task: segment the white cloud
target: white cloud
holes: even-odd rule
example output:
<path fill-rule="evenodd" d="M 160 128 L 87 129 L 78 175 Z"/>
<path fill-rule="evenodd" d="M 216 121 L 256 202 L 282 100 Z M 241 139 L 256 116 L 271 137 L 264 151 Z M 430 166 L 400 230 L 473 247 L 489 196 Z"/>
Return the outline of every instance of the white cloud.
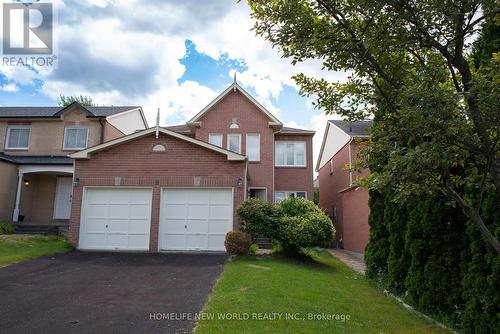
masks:
<path fill-rule="evenodd" d="M 189 39 L 195 43 L 198 51 L 217 59 L 226 53 L 230 59 L 239 60 L 248 68 L 238 75 L 238 82 L 256 92 L 256 99 L 275 115 L 286 112 L 273 105 L 272 100 L 280 95 L 285 85 L 296 86 L 290 76 L 300 72 L 330 80 L 345 80 L 345 74 L 321 71 L 321 60 L 311 61 L 292 66 L 288 59 L 283 59 L 277 49 L 273 49 L 263 38 L 255 36 L 250 29 L 253 24 L 248 6 L 245 2 L 236 3 L 232 0 L 205 2 L 194 0 L 182 1 L 97 0 L 81 1 L 57 1 L 59 21 L 56 25 L 56 37 L 59 53 L 59 67 L 53 71 L 42 70 L 37 73 L 26 68 L 0 66 L 0 72 L 10 82 L 21 85 L 34 84 L 37 78 L 43 81 L 42 92 L 55 100 L 61 95 L 89 95 L 100 104 L 125 104 L 142 105 L 148 120 L 153 124 L 158 106 L 162 109 L 162 119 L 175 114 L 187 120 L 212 100 L 218 94 L 211 89 L 194 81 L 178 82 L 186 69 L 179 61 L 185 54 L 185 41 Z M 310 122 L 315 129 L 321 121 L 316 115 Z M 318 131 L 315 140 L 322 135 Z M 310 102 L 306 107 L 311 108 Z"/>
<path fill-rule="evenodd" d="M 6 92 L 16 92 L 20 89 L 19 88 L 15 83 L 8 83 L 0 86 L 0 90 Z"/>

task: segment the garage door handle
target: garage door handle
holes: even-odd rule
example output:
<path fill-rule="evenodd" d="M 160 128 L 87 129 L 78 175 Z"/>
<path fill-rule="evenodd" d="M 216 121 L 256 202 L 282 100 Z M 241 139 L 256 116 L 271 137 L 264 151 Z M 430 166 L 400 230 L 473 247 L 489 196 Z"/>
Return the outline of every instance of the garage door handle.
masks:
<path fill-rule="evenodd" d="M 110 226 L 106 225 L 104 226 L 107 228 Z"/>
<path fill-rule="evenodd" d="M 187 225 L 185 225 L 186 230 L 187 229 Z"/>

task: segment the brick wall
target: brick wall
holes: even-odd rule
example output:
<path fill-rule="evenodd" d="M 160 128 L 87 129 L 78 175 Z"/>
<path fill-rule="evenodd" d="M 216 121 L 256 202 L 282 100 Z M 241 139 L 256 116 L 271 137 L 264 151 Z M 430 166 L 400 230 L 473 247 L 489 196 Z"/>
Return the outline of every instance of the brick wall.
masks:
<path fill-rule="evenodd" d="M 70 242 L 77 247 L 78 243 L 83 187 L 88 186 L 114 186 L 116 177 L 122 177 L 122 186 L 145 186 L 153 188 L 153 202 L 151 216 L 150 251 L 156 251 L 158 239 L 160 188 L 167 186 L 177 186 L 194 187 L 194 176 L 201 176 L 201 187 L 234 187 L 234 211 L 244 199 L 243 187 L 235 187 L 239 178 L 244 179 L 245 167 L 245 162 L 239 161 L 228 161 L 225 155 L 218 153 L 188 142 L 161 134 L 158 140 L 152 135 L 119 145 L 92 155 L 89 160 L 75 160 L 75 178 L 79 178 L 80 185 L 74 188 L 69 234 Z M 163 153 L 152 152 L 152 148 L 155 143 L 161 143 L 167 146 L 167 151 Z M 234 212 L 235 221 L 232 223 L 237 230 L 236 212 Z"/>
<path fill-rule="evenodd" d="M 307 191 L 307 198 L 312 201 L 314 197 L 313 181 L 312 144 L 312 136 L 292 135 L 275 135 L 275 141 L 306 141 L 306 167 L 275 167 L 275 191 Z"/>
<path fill-rule="evenodd" d="M 273 139 L 274 135 L 273 131 L 268 124 L 270 119 L 247 98 L 241 92 L 237 91 L 228 94 L 208 111 L 203 116 L 200 120 L 202 125 L 196 129 L 195 138 L 207 142 L 209 137 L 209 133 L 219 133 L 223 134 L 223 147 L 227 149 L 227 133 L 236 133 L 241 134 L 241 153 L 246 155 L 246 134 L 251 133 L 260 133 L 260 162 L 249 162 L 248 169 L 249 187 L 267 187 L 267 192 L 268 200 L 273 200 L 273 176 L 274 156 Z M 230 129 L 229 127 L 232 121 L 234 117 L 239 125 L 239 129 Z"/>
<path fill-rule="evenodd" d="M 356 188 L 345 192 L 342 195 L 342 204 L 343 220 L 344 224 L 343 229 L 344 249 L 354 252 L 363 253 L 368 242 L 369 234 L 368 216 L 370 211 L 368 204 L 369 195 L 367 189 L 363 188 Z"/>

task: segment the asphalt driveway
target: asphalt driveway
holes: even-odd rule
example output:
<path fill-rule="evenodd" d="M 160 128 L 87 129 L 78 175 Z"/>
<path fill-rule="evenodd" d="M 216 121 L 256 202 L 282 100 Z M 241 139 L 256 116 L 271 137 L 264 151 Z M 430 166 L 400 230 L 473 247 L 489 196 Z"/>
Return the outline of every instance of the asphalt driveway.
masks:
<path fill-rule="evenodd" d="M 151 254 L 97 253 L 72 251 L 73 252 L 32 260 L 9 266 L 0 269 L 0 333 L 191 333 L 195 324 L 194 315 L 200 311 L 220 274 L 227 257 L 223 255 L 209 254 Z"/>

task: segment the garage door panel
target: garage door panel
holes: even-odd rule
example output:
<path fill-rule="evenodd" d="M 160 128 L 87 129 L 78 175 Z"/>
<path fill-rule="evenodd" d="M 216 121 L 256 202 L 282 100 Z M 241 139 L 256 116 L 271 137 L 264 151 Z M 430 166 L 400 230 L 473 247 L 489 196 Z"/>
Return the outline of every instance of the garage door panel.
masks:
<path fill-rule="evenodd" d="M 210 209 L 208 205 L 193 205 L 189 204 L 187 212 L 188 210 L 187 217 L 189 219 L 206 219 L 209 215 Z"/>
<path fill-rule="evenodd" d="M 106 204 L 91 204 L 87 205 L 87 217 L 92 218 L 104 218 L 108 217 L 108 205 Z"/>
<path fill-rule="evenodd" d="M 208 223 L 206 219 L 199 220 L 189 219 L 187 222 L 186 227 L 187 225 L 186 232 L 189 233 L 202 233 L 206 234 L 209 232 L 208 229 Z"/>
<path fill-rule="evenodd" d="M 225 234 L 216 235 L 212 235 L 212 234 L 208 236 L 208 244 L 209 250 L 218 251 L 223 251 L 225 250 L 224 243 L 225 238 Z"/>
<path fill-rule="evenodd" d="M 215 220 L 210 220 L 208 224 L 208 232 L 213 233 L 223 234 L 227 233 L 228 230 L 231 230 L 231 222 L 227 220 L 221 220 L 213 219 Z"/>
<path fill-rule="evenodd" d="M 169 219 L 164 222 L 162 226 L 164 227 L 163 231 L 165 232 L 167 231 L 170 233 L 176 234 L 179 233 L 184 234 L 185 232 L 185 227 L 186 223 L 185 219 Z"/>
<path fill-rule="evenodd" d="M 232 212 L 231 213 L 232 209 L 230 206 L 223 206 L 220 205 L 216 206 L 211 206 L 210 209 L 210 213 L 209 217 L 212 219 L 223 219 L 231 216 Z"/>
<path fill-rule="evenodd" d="M 84 226 L 84 231 L 87 233 L 104 233 L 106 232 L 106 228 L 105 224 L 106 220 L 101 218 L 96 218 L 98 219 L 92 218 L 88 218 Z"/>
<path fill-rule="evenodd" d="M 86 188 L 84 200 L 82 208 L 82 218 L 79 248 L 86 249 L 149 250 L 149 242 L 151 206 L 152 190 L 150 189 L 126 188 Z"/>
<path fill-rule="evenodd" d="M 136 219 L 145 217 L 149 215 L 150 211 L 150 207 L 147 205 L 140 204 L 140 205 L 131 204 L 129 208 L 130 216 L 131 219 Z"/>
<path fill-rule="evenodd" d="M 186 243 L 185 240 L 185 235 L 183 234 L 164 234 L 162 240 L 163 240 L 162 249 L 171 250 L 179 250 L 184 248 Z"/>
<path fill-rule="evenodd" d="M 206 234 L 200 234 L 202 235 L 194 234 L 187 234 L 186 237 L 186 248 L 188 249 L 197 250 L 201 249 L 205 250 L 208 249 L 208 239 Z"/>
<path fill-rule="evenodd" d="M 160 224 L 161 233 L 160 238 L 160 249 L 171 250 L 202 250 L 225 251 L 224 244 L 225 234 L 232 229 L 233 209 L 233 197 L 231 189 L 205 189 L 201 188 L 195 189 L 170 189 L 166 188 L 162 190 L 162 208 Z"/>
<path fill-rule="evenodd" d="M 214 189 L 210 194 L 210 204 L 222 204 L 227 205 L 227 204 L 232 202 L 232 193 L 225 190 Z"/>
<path fill-rule="evenodd" d="M 169 203 L 164 206 L 165 209 L 164 209 L 166 217 L 173 219 L 184 219 L 185 215 L 186 215 L 187 209 L 185 204 L 171 204 Z"/>

